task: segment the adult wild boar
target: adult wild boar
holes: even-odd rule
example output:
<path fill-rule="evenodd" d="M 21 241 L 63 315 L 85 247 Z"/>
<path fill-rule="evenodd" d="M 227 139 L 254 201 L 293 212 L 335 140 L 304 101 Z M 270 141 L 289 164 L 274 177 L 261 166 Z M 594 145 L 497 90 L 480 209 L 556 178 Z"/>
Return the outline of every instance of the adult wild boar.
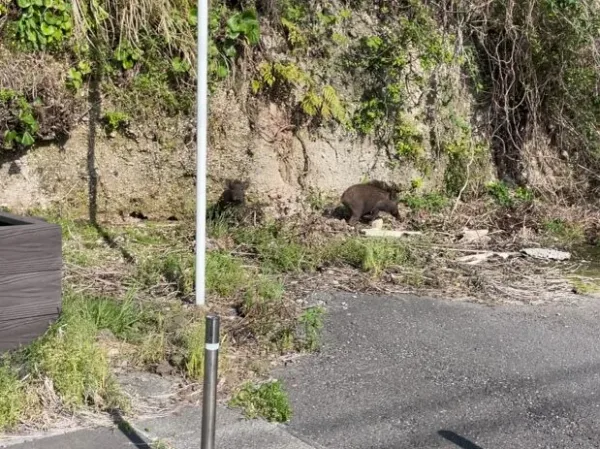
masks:
<path fill-rule="evenodd" d="M 351 225 L 355 225 L 364 215 L 369 215 L 371 220 L 375 220 L 382 211 L 390 214 L 397 219 L 400 219 L 397 202 L 393 198 L 398 191 L 398 189 L 379 181 L 372 181 L 368 183 L 351 185 L 342 195 L 341 201 L 345 206 L 351 210 L 351 217 L 348 222 Z"/>

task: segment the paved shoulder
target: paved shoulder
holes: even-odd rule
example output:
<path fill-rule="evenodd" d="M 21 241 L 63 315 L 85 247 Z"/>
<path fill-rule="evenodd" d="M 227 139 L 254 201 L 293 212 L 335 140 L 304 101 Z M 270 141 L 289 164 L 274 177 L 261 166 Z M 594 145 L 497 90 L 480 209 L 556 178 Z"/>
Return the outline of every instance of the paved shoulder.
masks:
<path fill-rule="evenodd" d="M 474 304 L 409 297 L 399 298 L 335 294 L 329 302 L 324 349 L 319 356 L 309 357 L 278 371 L 291 395 L 294 416 L 288 428 L 295 434 L 328 448 L 360 449 L 425 448 L 600 448 L 600 317 L 598 305 L 591 303 L 569 306 L 527 307 L 519 306 L 488 307 Z"/>
<path fill-rule="evenodd" d="M 161 448 L 176 449 L 196 449 L 200 448 L 201 432 L 201 407 L 188 407 L 177 413 L 169 416 L 142 422 L 133 423 L 131 427 L 123 426 L 114 429 L 102 428 L 87 430 L 82 430 L 7 446 L 11 449 L 153 449 Z M 215 446 L 220 449 L 315 449 L 289 433 L 282 426 L 261 420 L 246 420 L 237 411 L 219 406 L 217 414 L 217 425 Z"/>

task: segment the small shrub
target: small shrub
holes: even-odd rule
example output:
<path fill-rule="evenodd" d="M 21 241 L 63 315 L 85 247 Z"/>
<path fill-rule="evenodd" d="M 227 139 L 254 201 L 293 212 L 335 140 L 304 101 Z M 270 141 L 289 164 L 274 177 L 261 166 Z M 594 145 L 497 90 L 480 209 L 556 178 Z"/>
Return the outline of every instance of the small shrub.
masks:
<path fill-rule="evenodd" d="M 412 180 L 411 181 L 411 190 L 416 191 L 423 187 L 423 179 L 421 178 L 417 178 Z"/>
<path fill-rule="evenodd" d="M 89 63 L 85 61 L 79 61 L 75 67 L 71 67 L 68 72 L 67 77 L 67 86 L 74 91 L 78 92 L 82 87 L 86 77 L 91 73 L 91 67 Z"/>
<path fill-rule="evenodd" d="M 316 188 L 311 187 L 308 194 L 307 199 L 309 205 L 312 211 L 321 211 L 324 209 L 327 199 L 323 193 L 323 192 Z"/>
<path fill-rule="evenodd" d="M 326 121 L 334 120 L 342 124 L 346 124 L 346 110 L 335 88 L 327 84 L 320 87 L 313 77 L 293 63 L 287 62 L 262 62 L 258 68 L 258 76 L 252 81 L 252 90 L 255 95 L 261 92 L 269 92 L 275 96 L 290 102 L 296 101 L 296 92 L 300 100 L 296 105 L 309 117 L 318 117 Z"/>
<path fill-rule="evenodd" d="M 141 60 L 144 53 L 142 49 L 127 42 L 121 42 L 113 52 L 113 61 L 120 69 L 125 70 L 130 70 Z"/>
<path fill-rule="evenodd" d="M 502 206 L 509 207 L 514 204 L 508 187 L 505 183 L 501 182 L 492 182 L 487 184 L 487 192 L 498 204 Z"/>
<path fill-rule="evenodd" d="M 259 302 L 280 300 L 282 298 L 284 291 L 284 287 L 280 280 L 272 276 L 262 274 L 256 277 L 253 277 L 245 293 L 246 302 Z"/>
<path fill-rule="evenodd" d="M 162 321 L 157 328 L 149 332 L 144 338 L 141 343 L 141 345 L 137 351 L 137 360 L 143 364 L 154 364 L 162 361 L 165 359 L 167 352 L 168 340 L 164 326 L 164 321 Z"/>
<path fill-rule="evenodd" d="M 518 204 L 531 203 L 534 199 L 534 195 L 532 191 L 526 188 L 520 187 L 512 190 L 503 182 L 491 182 L 486 185 L 488 194 L 495 200 L 499 206 L 511 208 L 517 206 Z"/>
<path fill-rule="evenodd" d="M 288 397 L 279 380 L 258 385 L 250 383 L 245 384 L 230 401 L 230 405 L 236 407 L 241 407 L 244 411 L 245 416 L 250 419 L 260 417 L 264 418 L 271 422 L 275 421 L 281 423 L 288 422 L 292 416 L 292 412 Z"/>
<path fill-rule="evenodd" d="M 250 46 L 254 46 L 258 44 L 260 39 L 260 25 L 255 10 L 248 9 L 232 14 L 226 21 L 224 29 L 220 26 L 222 16 L 228 13 L 227 8 L 211 8 L 215 11 L 211 15 L 210 26 L 213 39 L 209 54 L 210 58 L 209 71 L 212 78 L 223 79 L 227 77 L 231 72 L 231 66 L 236 63 L 237 59 L 240 55 L 240 51 L 244 44 Z"/>

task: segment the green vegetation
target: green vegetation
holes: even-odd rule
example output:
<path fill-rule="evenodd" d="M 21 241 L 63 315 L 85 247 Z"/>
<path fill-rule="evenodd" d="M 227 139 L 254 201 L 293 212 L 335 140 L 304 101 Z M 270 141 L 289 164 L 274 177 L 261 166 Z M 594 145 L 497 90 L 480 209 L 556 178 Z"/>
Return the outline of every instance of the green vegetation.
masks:
<path fill-rule="evenodd" d="M 4 109 L 0 117 L 0 129 L 4 129 L 3 139 L 0 149 L 13 149 L 16 147 L 30 147 L 35 141 L 35 137 L 40 125 L 35 118 L 33 112 L 33 105 L 20 93 L 7 89 L 0 89 L 0 109 Z"/>
<path fill-rule="evenodd" d="M 245 384 L 230 402 L 231 406 L 243 408 L 246 418 L 253 418 L 262 417 L 270 421 L 280 422 L 282 423 L 287 422 L 291 419 L 292 413 L 288 397 L 282 386 L 281 381 L 273 381 L 258 385 L 251 383 Z"/>
<path fill-rule="evenodd" d="M 521 204 L 530 203 L 534 200 L 534 193 L 528 189 L 521 187 L 517 187 L 516 189 L 512 189 L 503 182 L 492 182 L 487 184 L 487 191 L 497 204 L 503 207 L 511 208 Z"/>
<path fill-rule="evenodd" d="M 426 211 L 432 213 L 437 213 L 443 210 L 449 203 L 448 198 L 438 193 L 430 193 L 422 195 L 410 194 L 405 196 L 401 199 L 412 211 Z"/>
<path fill-rule="evenodd" d="M 41 400 L 48 392 L 40 388 L 40 380 L 49 379 L 58 402 L 65 409 L 76 411 L 85 406 L 101 410 L 129 407 L 113 373 L 113 368 L 125 361 L 132 367 L 151 370 L 160 364 L 191 380 L 201 379 L 203 371 L 204 310 L 184 306 L 192 298 L 194 278 L 194 258 L 189 245 L 194 231 L 187 223 L 174 226 L 155 224 L 140 226 L 108 227 L 102 230 L 60 214 L 31 211 L 60 224 L 63 230 L 65 269 L 64 307 L 60 318 L 43 337 L 30 346 L 9 354 L 0 375 L 0 393 L 7 398 L 19 397 L 23 400 L 0 403 L 0 417 L 5 428 L 16 425 L 25 415 L 35 421 Z M 209 236 L 231 242 L 238 250 L 234 253 L 226 249 L 210 251 L 207 255 L 207 290 L 210 305 L 233 308 L 239 312 L 240 321 L 224 324 L 223 344 L 229 340 L 230 332 L 241 333 L 259 344 L 256 349 L 236 342 L 236 351 L 259 351 L 249 359 L 297 351 L 315 352 L 320 348 L 325 310 L 319 306 L 299 307 L 286 291 L 286 276 L 312 272 L 325 265 L 360 269 L 373 280 L 391 271 L 422 265 L 421 259 L 408 243 L 384 239 L 348 238 L 306 239 L 295 226 L 279 222 L 271 222 L 249 227 L 240 227 L 216 216 L 210 223 Z M 248 406 L 279 421 L 290 417 L 283 394 L 276 384 L 255 390 L 246 389 Z M 245 372 L 244 381 L 253 376 L 254 369 L 238 365 L 244 358 L 231 364 L 227 357 L 228 345 L 223 345 L 221 374 L 227 379 L 230 372 Z M 130 254 L 131 262 L 124 259 L 123 252 Z M 111 273 L 104 284 L 103 273 Z M 104 238 L 115 242 L 111 247 Z"/>
<path fill-rule="evenodd" d="M 299 323 L 303 326 L 305 343 L 305 347 L 310 351 L 315 351 L 320 348 L 320 339 L 323 326 L 323 319 L 324 309 L 321 307 L 312 307 L 305 310 L 299 318 Z"/>
<path fill-rule="evenodd" d="M 600 293 L 600 282 L 596 279 L 584 279 L 574 276 L 569 279 L 572 286 L 574 290 L 577 294 L 586 295 L 592 295 Z"/>
<path fill-rule="evenodd" d="M 171 226 L 154 225 L 108 228 L 101 233 L 94 227 L 59 214 L 31 211 L 60 224 L 63 230 L 65 269 L 65 291 L 61 316 L 45 335 L 28 347 L 8 354 L 0 371 L 0 394 L 6 401 L 0 401 L 0 426 L 4 429 L 12 428 L 24 419 L 36 420 L 47 395 L 51 393 L 61 408 L 74 412 L 88 406 L 100 411 L 114 408 L 128 409 L 129 405 L 113 374 L 113 368 L 126 360 L 129 366 L 147 370 L 164 363 L 188 379 L 201 379 L 203 371 L 204 311 L 183 306 L 193 292 L 193 256 L 187 243 L 192 230 L 187 225 Z M 325 245 L 302 241 L 293 229 L 274 223 L 248 228 L 233 227 L 217 219 L 210 224 L 210 235 L 230 236 L 244 249 L 245 256 L 237 256 L 223 250 L 209 252 L 207 259 L 207 288 L 210 304 L 236 307 L 243 318 L 244 333 L 260 343 L 258 350 L 268 353 L 285 353 L 289 351 L 317 351 L 320 345 L 324 310 L 320 307 L 310 307 L 302 312 L 285 293 L 282 274 L 314 270 L 323 263 L 357 266 L 376 275 L 391 265 L 406 262 L 407 251 L 391 242 L 333 239 Z M 287 419 L 289 413 L 281 393 L 275 385 L 259 389 L 260 404 L 255 406 L 274 419 Z M 227 345 L 223 345 L 221 374 L 228 377 Z M 107 269 L 112 273 L 108 284 L 98 283 Z M 122 250 L 132 255 L 133 262 L 123 261 Z M 104 240 L 103 233 L 119 246 L 111 247 Z M 228 339 L 229 328 L 225 325 L 223 343 Z M 270 402 L 275 401 L 274 409 L 268 412 Z"/>
<path fill-rule="evenodd" d="M 15 40 L 19 43 L 22 48 L 30 50 L 44 50 L 49 49 L 54 50 L 59 49 L 62 44 L 71 36 L 73 25 L 71 3 L 63 0 L 18 0 L 19 15 L 11 30 Z"/>
<path fill-rule="evenodd" d="M 19 378 L 15 370 L 7 364 L 3 364 L 0 368 L 0 392 L 3 392 L 0 396 L 0 429 L 11 428 L 18 424 L 24 413 L 27 413 L 28 401 L 27 392 L 24 387 L 24 383 Z"/>
<path fill-rule="evenodd" d="M 396 266 L 400 266 L 415 263 L 410 247 L 404 242 L 391 239 L 377 238 L 368 239 L 354 238 L 352 239 L 335 241 L 327 247 L 323 249 L 323 260 L 335 263 L 342 263 L 347 265 L 364 271 L 370 273 L 374 276 L 379 276 L 384 273 L 386 269 Z"/>
<path fill-rule="evenodd" d="M 128 126 L 130 119 L 129 115 L 125 113 L 116 111 L 107 111 L 102 118 L 105 130 L 109 134 L 121 130 Z"/>
<path fill-rule="evenodd" d="M 562 219 L 554 218 L 556 219 L 547 220 L 542 223 L 542 229 L 545 234 L 555 240 L 560 242 L 565 245 L 569 246 L 575 244 L 583 242 L 585 237 L 583 227 L 576 223 L 566 221 Z"/>
<path fill-rule="evenodd" d="M 307 116 L 312 117 L 318 116 L 324 120 L 333 119 L 340 123 L 345 123 L 346 111 L 334 87 L 330 85 L 318 86 L 314 78 L 293 63 L 279 62 L 272 63 L 262 62 L 258 68 L 258 77 L 252 81 L 252 89 L 255 94 L 269 89 L 272 95 L 279 97 L 280 101 L 293 105 L 292 107 L 300 108 Z M 300 91 L 300 100 L 296 103 L 293 98 L 297 92 Z"/>
<path fill-rule="evenodd" d="M 217 6 L 211 17 L 211 30 L 215 38 L 211 53 L 212 58 L 210 68 L 210 74 L 220 79 L 227 78 L 232 71 L 232 67 L 240 56 L 243 51 L 244 44 L 251 46 L 255 46 L 259 43 L 260 35 L 260 26 L 256 12 L 253 10 L 247 9 L 237 12 L 229 12 L 225 6 Z M 222 26 L 222 20 L 228 16 L 224 26 Z"/>
<path fill-rule="evenodd" d="M 89 307 L 93 300 L 67 294 L 63 299 L 63 311 L 60 319 L 43 338 L 27 349 L 27 360 L 31 363 L 33 372 L 40 376 L 52 379 L 55 392 L 61 397 L 63 406 L 73 409 L 92 404 L 103 409 L 113 408 L 125 405 L 124 400 L 119 393 L 118 387 L 111 374 L 106 354 L 96 341 L 97 323 L 109 326 L 118 326 L 123 324 L 121 315 L 100 315 L 102 308 Z M 102 322 L 102 318 L 112 320 Z"/>

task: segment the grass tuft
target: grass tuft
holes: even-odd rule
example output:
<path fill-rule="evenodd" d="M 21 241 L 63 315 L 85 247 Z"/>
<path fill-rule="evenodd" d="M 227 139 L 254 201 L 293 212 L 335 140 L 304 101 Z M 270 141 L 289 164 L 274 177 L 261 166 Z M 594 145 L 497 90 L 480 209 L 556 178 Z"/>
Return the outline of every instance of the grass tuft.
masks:
<path fill-rule="evenodd" d="M 27 405 L 28 399 L 26 390 L 23 383 L 12 368 L 8 363 L 4 363 L 0 368 L 0 430 L 9 430 L 13 428 L 19 423 Z"/>
<path fill-rule="evenodd" d="M 375 276 L 379 276 L 387 269 L 391 267 L 405 265 L 412 262 L 414 258 L 410 246 L 406 243 L 392 239 L 378 238 L 353 238 L 346 240 L 341 240 L 334 242 L 325 248 L 323 256 L 325 260 L 335 263 L 343 263 L 362 270 L 371 273 Z"/>
<path fill-rule="evenodd" d="M 203 378 L 204 370 L 204 354 L 205 332 L 205 325 L 203 321 L 197 323 L 189 329 L 185 339 L 185 345 L 187 353 L 185 365 L 186 373 L 192 378 L 196 380 L 200 380 Z"/>
<path fill-rule="evenodd" d="M 233 295 L 244 287 L 249 278 L 246 270 L 243 266 L 241 260 L 225 252 L 211 252 L 207 254 L 206 265 L 206 285 L 207 291 L 217 294 L 222 297 L 225 297 Z"/>
<path fill-rule="evenodd" d="M 304 346 L 308 351 L 313 352 L 319 349 L 321 344 L 321 334 L 324 323 L 323 322 L 323 317 L 325 310 L 321 307 L 310 307 L 301 314 L 299 318 L 299 323 L 302 325 L 304 333 Z"/>
<path fill-rule="evenodd" d="M 106 354 L 96 341 L 97 328 L 83 303 L 87 298 L 68 293 L 64 298 L 62 315 L 45 335 L 28 349 L 28 361 L 40 377 L 47 377 L 51 379 L 55 390 L 61 398 L 64 406 L 69 409 L 74 410 L 85 405 L 93 405 L 98 409 L 121 408 L 127 405 L 111 375 Z"/>
<path fill-rule="evenodd" d="M 278 422 L 282 423 L 287 422 L 291 419 L 292 412 L 288 397 L 280 381 L 269 382 L 258 385 L 249 382 L 243 385 L 230 402 L 230 406 L 242 408 L 246 417 L 251 419 L 259 417 L 262 417 L 271 422 Z"/>

